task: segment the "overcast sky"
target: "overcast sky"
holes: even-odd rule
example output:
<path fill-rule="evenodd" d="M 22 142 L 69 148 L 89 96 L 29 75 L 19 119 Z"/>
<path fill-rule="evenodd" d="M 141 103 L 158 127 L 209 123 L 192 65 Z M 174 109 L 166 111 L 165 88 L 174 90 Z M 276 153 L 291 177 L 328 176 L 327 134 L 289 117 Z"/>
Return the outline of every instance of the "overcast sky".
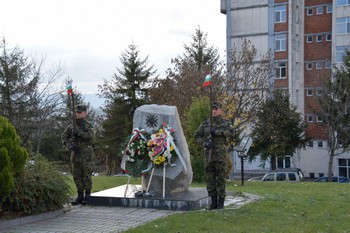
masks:
<path fill-rule="evenodd" d="M 25 55 L 41 58 L 45 58 L 46 67 L 59 63 L 63 65 L 67 74 L 73 81 L 73 87 L 77 87 L 79 91 L 85 94 L 97 93 L 97 85 L 103 83 L 103 79 L 109 79 L 116 71 L 116 67 L 120 67 L 120 55 L 132 42 L 137 45 L 142 59 L 149 55 L 149 65 L 153 64 L 159 75 L 164 76 L 166 69 L 171 67 L 170 59 L 184 53 L 183 44 L 189 44 L 192 35 L 199 26 L 203 32 L 208 33 L 208 43 L 218 48 L 223 59 L 226 46 L 226 22 L 225 15 L 220 13 L 220 0 L 0 0 L 1 11 L 0 16 L 0 32 L 11 48 L 17 45 L 24 50 Z"/>

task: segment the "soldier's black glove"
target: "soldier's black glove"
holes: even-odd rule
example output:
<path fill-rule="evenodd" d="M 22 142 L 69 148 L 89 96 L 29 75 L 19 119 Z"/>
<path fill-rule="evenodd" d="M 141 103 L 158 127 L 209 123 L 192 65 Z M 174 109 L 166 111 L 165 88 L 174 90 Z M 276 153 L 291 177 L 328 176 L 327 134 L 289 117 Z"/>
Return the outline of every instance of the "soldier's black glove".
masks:
<path fill-rule="evenodd" d="M 74 128 L 73 130 L 72 128 L 72 132 L 74 136 L 78 137 L 80 133 L 79 134 L 79 130 Z"/>
<path fill-rule="evenodd" d="M 204 144 L 205 148 L 210 149 L 214 148 L 215 146 L 211 141 L 209 142 L 205 142 Z"/>
<path fill-rule="evenodd" d="M 76 151 L 77 150 L 77 146 L 75 144 L 71 144 L 70 148 L 68 148 L 72 151 Z"/>

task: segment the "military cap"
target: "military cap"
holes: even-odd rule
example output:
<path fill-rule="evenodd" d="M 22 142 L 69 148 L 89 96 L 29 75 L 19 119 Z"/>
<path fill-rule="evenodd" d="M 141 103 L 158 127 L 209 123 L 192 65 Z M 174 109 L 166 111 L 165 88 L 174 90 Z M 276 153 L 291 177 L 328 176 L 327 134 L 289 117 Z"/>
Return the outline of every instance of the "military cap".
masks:
<path fill-rule="evenodd" d="M 88 107 L 84 104 L 78 104 L 76 107 L 76 112 L 80 113 L 81 112 L 86 112 L 87 108 Z"/>
<path fill-rule="evenodd" d="M 222 104 L 220 102 L 216 101 L 215 100 L 212 104 L 213 109 L 214 107 L 217 108 L 222 108 Z"/>

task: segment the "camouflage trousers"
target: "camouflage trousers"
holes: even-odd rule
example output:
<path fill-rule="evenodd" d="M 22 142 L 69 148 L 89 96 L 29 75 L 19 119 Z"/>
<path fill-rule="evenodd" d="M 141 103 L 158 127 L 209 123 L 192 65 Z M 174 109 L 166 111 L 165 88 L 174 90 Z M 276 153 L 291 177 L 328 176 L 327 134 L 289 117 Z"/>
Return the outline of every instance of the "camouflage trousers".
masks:
<path fill-rule="evenodd" d="M 72 169 L 73 171 L 73 178 L 78 192 L 82 192 L 85 190 L 91 191 L 92 187 L 92 167 L 91 163 L 81 162 L 74 162 L 73 165 Z"/>
<path fill-rule="evenodd" d="M 207 191 L 209 196 L 224 196 L 226 195 L 225 190 L 225 188 L 227 165 L 226 161 L 213 161 L 208 163 L 205 167 L 205 171 L 207 186 Z"/>

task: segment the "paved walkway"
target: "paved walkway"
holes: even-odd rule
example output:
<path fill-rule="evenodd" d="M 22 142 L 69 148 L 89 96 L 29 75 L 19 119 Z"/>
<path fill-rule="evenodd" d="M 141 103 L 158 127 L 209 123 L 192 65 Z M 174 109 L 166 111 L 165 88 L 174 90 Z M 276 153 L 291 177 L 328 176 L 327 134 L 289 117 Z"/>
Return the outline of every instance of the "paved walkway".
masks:
<path fill-rule="evenodd" d="M 74 206 L 73 209 L 65 213 L 49 219 L 21 225 L 0 231 L 3 233 L 36 233 L 67 232 L 71 233 L 108 232 L 121 232 L 153 220 L 167 216 L 176 212 L 175 211 L 167 210 L 162 210 L 142 208 L 112 207 L 90 206 Z"/>
<path fill-rule="evenodd" d="M 31 215 L 29 218 L 30 223 L 18 225 L 19 223 L 23 223 L 24 221 L 15 220 L 16 222 L 11 225 L 12 227 L 1 230 L 1 221 L 0 224 L 0 233 L 59 233 L 63 232 L 76 233 L 102 232 L 106 233 L 113 232 L 121 232 L 131 228 L 136 227 L 145 223 L 177 213 L 183 213 L 179 211 L 144 208 L 118 207 L 85 206 L 74 206 L 66 212 L 61 211 L 53 215 L 46 214 L 39 218 Z M 245 197 L 227 197 L 225 201 L 225 209 L 233 209 L 238 208 L 252 201 L 259 199 L 259 197 L 245 193 Z"/>

